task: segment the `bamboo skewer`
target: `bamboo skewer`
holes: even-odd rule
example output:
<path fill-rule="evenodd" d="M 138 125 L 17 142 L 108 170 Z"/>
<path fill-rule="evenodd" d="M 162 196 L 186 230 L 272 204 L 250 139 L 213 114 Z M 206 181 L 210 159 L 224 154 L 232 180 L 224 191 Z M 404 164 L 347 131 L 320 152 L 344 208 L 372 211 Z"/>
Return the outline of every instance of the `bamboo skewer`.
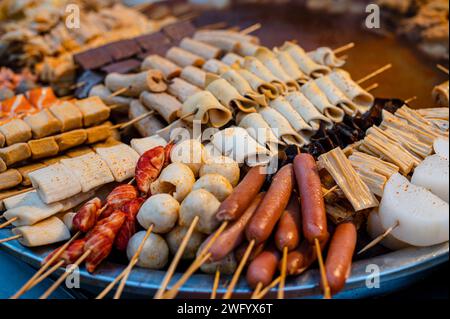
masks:
<path fill-rule="evenodd" d="M 16 235 L 11 237 L 3 239 L 0 240 L 0 244 L 6 243 L 12 241 L 19 239 L 23 236 L 21 235 Z"/>
<path fill-rule="evenodd" d="M 57 260 L 69 246 L 71 243 L 79 237 L 81 233 L 77 232 L 69 241 L 60 248 L 54 256 L 37 271 L 35 275 L 33 275 L 27 283 L 21 288 L 19 290 L 16 294 L 11 297 L 11 299 L 17 299 L 21 296 L 33 286 L 34 286 L 34 282 L 39 279 L 42 274 L 51 266 L 51 264 Z"/>
<path fill-rule="evenodd" d="M 128 91 L 128 88 L 126 87 L 122 87 L 124 88 L 119 89 L 114 92 L 111 93 L 108 97 L 108 98 L 112 98 L 120 95 Z"/>
<path fill-rule="evenodd" d="M 0 225 L 0 229 L 2 229 L 12 224 L 19 219 L 18 217 L 14 217 Z"/>
<path fill-rule="evenodd" d="M 351 42 L 347 44 L 337 48 L 332 51 L 336 54 L 337 54 L 341 53 L 345 51 L 347 51 L 353 48 L 354 46 L 355 48 L 355 43 L 353 42 Z"/>
<path fill-rule="evenodd" d="M 287 267 L 287 263 L 288 247 L 285 246 L 283 249 L 282 261 L 281 262 L 281 267 L 280 282 L 278 290 L 277 298 L 280 299 L 284 299 L 284 290 L 286 277 Z"/>
<path fill-rule="evenodd" d="M 185 235 L 177 252 L 168 269 L 159 289 L 155 295 L 154 299 L 161 299 L 175 271 L 191 237 L 199 221 L 199 216 L 195 216 L 188 230 Z"/>
<path fill-rule="evenodd" d="M 47 278 L 59 268 L 63 266 L 65 262 L 66 261 L 62 260 L 57 263 L 51 268 L 33 282 L 29 289 L 31 289 Z"/>
<path fill-rule="evenodd" d="M 409 98 L 404 101 L 407 105 L 408 104 L 411 102 L 416 100 L 417 98 L 417 96 L 412 96 L 414 97 Z"/>
<path fill-rule="evenodd" d="M 259 294 L 260 294 L 263 287 L 263 283 L 261 282 L 259 282 L 256 287 L 251 296 L 251 299 L 256 299 Z"/>
<path fill-rule="evenodd" d="M 374 77 L 375 77 L 391 68 L 392 68 L 392 64 L 389 63 L 384 66 L 383 66 L 369 74 L 357 81 L 356 82 L 357 84 L 361 84 L 365 82 Z"/>
<path fill-rule="evenodd" d="M 370 92 L 378 88 L 379 86 L 379 84 L 377 83 L 375 83 L 369 86 L 370 87 L 365 88 L 365 91 Z"/>
<path fill-rule="evenodd" d="M 375 246 L 388 236 L 395 228 L 399 226 L 399 221 L 397 221 L 394 225 L 389 228 L 382 234 L 377 237 L 363 248 L 357 253 L 358 255 L 361 254 Z"/>
<path fill-rule="evenodd" d="M 117 129 L 122 130 L 142 120 L 155 114 L 155 112 L 156 111 L 152 110 L 137 117 L 127 122 L 118 124 L 111 127 L 109 128 L 112 129 Z"/>
<path fill-rule="evenodd" d="M 170 299 L 174 298 L 177 294 L 179 290 L 190 277 L 198 269 L 210 258 L 211 254 L 208 252 L 210 248 L 220 235 L 224 231 L 228 224 L 225 220 L 215 233 L 199 254 L 194 261 L 179 280 L 163 295 L 162 299 Z"/>
<path fill-rule="evenodd" d="M 435 65 L 437 66 L 437 68 L 448 75 L 449 74 L 449 70 L 447 68 L 440 64 Z"/>
<path fill-rule="evenodd" d="M 319 241 L 316 237 L 315 240 L 315 245 L 317 257 L 319 265 L 320 272 L 322 280 L 322 282 L 324 293 L 324 299 L 331 299 L 331 294 L 329 285 L 328 280 L 326 274 L 323 258 Z"/>
<path fill-rule="evenodd" d="M 89 249 L 75 262 L 71 268 L 71 271 L 67 270 L 64 273 L 39 299 L 43 300 L 44 299 L 48 299 L 48 298 L 62 283 L 73 271 L 74 268 L 79 266 L 84 260 L 88 258 L 92 251 L 93 250 Z"/>
<path fill-rule="evenodd" d="M 232 295 L 234 289 L 238 281 L 243 269 L 245 266 L 255 244 L 255 240 L 251 240 L 235 272 L 231 281 L 223 298 L 224 299 L 230 299 Z"/>
<path fill-rule="evenodd" d="M 219 285 L 220 277 L 220 271 L 219 267 L 216 271 L 214 281 L 212 290 L 211 294 L 210 299 L 216 299 L 217 295 L 217 290 Z"/>
<path fill-rule="evenodd" d="M 273 282 L 263 289 L 261 291 L 258 295 L 256 295 L 254 299 L 260 299 L 264 298 L 267 293 L 272 289 L 278 285 L 280 283 L 281 279 L 282 278 L 278 277 Z"/>
<path fill-rule="evenodd" d="M 239 32 L 240 33 L 244 35 L 247 35 L 252 33 L 258 30 L 262 27 L 262 24 L 260 23 L 256 23 L 244 29 Z"/>

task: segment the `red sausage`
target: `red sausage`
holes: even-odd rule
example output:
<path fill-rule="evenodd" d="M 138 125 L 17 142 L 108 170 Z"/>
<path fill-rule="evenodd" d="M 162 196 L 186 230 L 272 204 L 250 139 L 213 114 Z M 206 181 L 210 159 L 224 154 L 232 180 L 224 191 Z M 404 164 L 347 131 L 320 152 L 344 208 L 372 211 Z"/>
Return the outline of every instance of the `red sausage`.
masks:
<path fill-rule="evenodd" d="M 335 294 L 342 290 L 348 277 L 350 274 L 353 256 L 356 245 L 357 237 L 357 233 L 356 226 L 351 222 L 345 222 L 337 226 L 331 241 L 326 260 L 325 266 L 327 277 L 332 294 Z"/>
<path fill-rule="evenodd" d="M 298 246 L 300 240 L 301 224 L 300 207 L 298 198 L 296 193 L 293 192 L 289 201 L 289 203 L 286 209 L 283 213 L 278 223 L 277 228 L 275 235 L 275 241 L 277 248 L 281 251 L 283 251 L 284 247 L 287 247 L 289 252 L 293 250 Z"/>
<path fill-rule="evenodd" d="M 241 182 L 237 186 L 232 193 L 220 206 L 216 215 L 217 219 L 221 221 L 229 221 L 238 219 L 245 211 L 248 208 L 255 197 L 260 191 L 265 181 L 266 174 L 264 173 L 264 169 L 260 167 L 253 167 L 248 172 Z"/>
<path fill-rule="evenodd" d="M 118 233 L 115 239 L 115 248 L 120 251 L 126 251 L 128 243 L 132 236 L 136 233 L 137 229 L 137 224 L 136 217 L 142 205 L 145 201 L 145 199 L 141 197 L 130 201 L 123 206 L 122 210 L 126 215 L 126 219 Z"/>
<path fill-rule="evenodd" d="M 82 206 L 75 216 L 73 220 L 73 225 L 74 229 L 78 230 L 85 233 L 92 229 L 95 225 L 97 221 L 98 216 L 98 212 L 102 206 L 102 201 L 98 198 L 94 198 Z"/>
<path fill-rule="evenodd" d="M 297 247 L 297 249 L 289 253 L 287 257 L 287 275 L 299 275 L 308 269 L 317 259 L 316 248 L 314 244 L 310 244 L 309 242 L 305 240 Z M 323 240 L 320 244 L 322 252 L 325 246 L 326 246 L 327 240 Z M 327 232 L 327 239 L 329 236 Z M 281 270 L 281 263 L 280 268 Z"/>
<path fill-rule="evenodd" d="M 247 264 L 254 260 L 260 254 L 264 251 L 266 245 L 266 241 L 257 245 L 253 248 L 247 261 Z M 240 262 L 244 256 L 249 244 L 250 243 L 246 242 L 245 243 L 241 245 L 236 249 L 234 254 L 237 261 L 238 262 Z"/>
<path fill-rule="evenodd" d="M 211 247 L 209 251 L 211 254 L 211 260 L 214 261 L 222 260 L 224 258 L 238 246 L 242 243 L 245 238 L 245 228 L 253 214 L 254 214 L 264 195 L 264 193 L 260 193 L 254 199 L 250 205 L 241 217 L 237 220 L 228 226 L 224 231 L 216 240 Z M 213 236 L 214 234 L 210 235 Z"/>
<path fill-rule="evenodd" d="M 261 203 L 252 217 L 246 229 L 246 234 L 248 241 L 255 240 L 256 244 L 258 244 L 267 240 L 271 234 L 276 224 L 287 205 L 293 189 L 294 183 L 294 173 L 291 164 L 288 164 L 279 170 L 279 171 L 275 176 L 270 187 Z"/>
<path fill-rule="evenodd" d="M 313 245 L 316 238 L 321 242 L 326 240 L 327 232 L 327 223 L 325 207 L 319 173 L 315 160 L 310 154 L 298 154 L 294 160 L 294 169 L 300 195 L 302 216 L 303 233 L 306 239 Z"/>
<path fill-rule="evenodd" d="M 275 273 L 277 269 L 278 262 L 280 261 L 280 254 L 274 246 L 264 251 L 260 254 L 252 261 L 248 267 L 246 278 L 249 286 L 255 289 L 258 283 L 262 283 L 264 287 L 265 286 L 269 285 L 272 281 Z"/>

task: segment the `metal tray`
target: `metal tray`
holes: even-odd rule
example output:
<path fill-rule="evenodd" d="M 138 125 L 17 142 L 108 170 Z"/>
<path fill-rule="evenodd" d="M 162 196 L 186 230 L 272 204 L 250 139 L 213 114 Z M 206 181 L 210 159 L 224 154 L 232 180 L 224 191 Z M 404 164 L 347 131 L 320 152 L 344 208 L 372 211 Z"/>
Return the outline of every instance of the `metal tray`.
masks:
<path fill-rule="evenodd" d="M 435 246 L 418 248 L 409 248 L 354 262 L 352 268 L 352 274 L 348 280 L 345 289 L 335 298 L 362 298 L 383 295 L 406 287 L 421 279 L 436 267 L 449 260 L 449 242 Z M 124 298 L 152 298 L 164 276 L 165 271 L 155 271 L 139 268 L 135 268 L 130 276 L 124 292 Z M 319 285 L 320 277 L 317 269 L 311 269 L 300 276 L 289 278 L 286 283 L 285 292 L 285 298 L 321 298 Z M 89 274 L 84 268 L 80 268 L 81 282 L 81 289 L 94 294 L 98 293 L 117 276 L 126 266 L 115 263 L 107 262 L 100 267 L 94 274 Z M 202 274 L 195 274 L 180 290 L 179 298 L 209 298 L 213 284 L 214 276 Z M 17 242 L 10 242 L 3 245 L 6 250 L 30 265 L 38 267 L 43 258 L 55 247 L 48 247 L 36 249 L 29 249 L 22 246 Z M 234 298 L 248 298 L 252 290 L 247 285 L 244 279 L 241 279 L 235 289 Z M 366 282 L 374 264 L 379 272 L 379 288 L 368 288 Z M 0 239 L 10 237 L 12 233 L 8 230 L 0 230 Z M 226 292 L 222 285 L 217 292 L 220 294 Z M 173 283 L 182 273 L 176 273 L 172 281 Z M 267 297 L 276 297 L 274 289 Z M 227 281 L 230 277 L 223 277 L 221 283 Z M 63 270 L 59 270 L 54 275 L 60 275 Z"/>

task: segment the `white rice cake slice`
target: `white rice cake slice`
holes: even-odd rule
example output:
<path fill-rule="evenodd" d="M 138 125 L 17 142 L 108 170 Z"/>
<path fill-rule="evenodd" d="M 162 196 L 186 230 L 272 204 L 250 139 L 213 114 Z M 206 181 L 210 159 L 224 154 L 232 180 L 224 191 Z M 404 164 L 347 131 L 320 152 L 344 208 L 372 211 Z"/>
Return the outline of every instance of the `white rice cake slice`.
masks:
<path fill-rule="evenodd" d="M 29 176 L 33 186 L 43 201 L 47 204 L 58 202 L 76 195 L 80 193 L 82 188 L 78 180 L 61 164 L 55 164 L 30 173 Z"/>
<path fill-rule="evenodd" d="M 113 182 L 114 178 L 106 162 L 98 155 L 92 152 L 75 158 L 61 160 L 61 164 L 79 181 L 83 193 L 88 192 L 97 187 Z"/>
<path fill-rule="evenodd" d="M 121 144 L 106 148 L 100 148 L 96 149 L 97 154 L 106 162 L 114 177 L 117 182 L 122 182 L 126 180 L 134 177 L 136 165 L 139 159 L 139 154 L 129 146 L 125 144 Z"/>
<path fill-rule="evenodd" d="M 12 224 L 15 226 L 28 226 L 33 225 L 62 211 L 64 206 L 60 203 L 48 204 L 44 203 L 40 197 L 37 192 L 29 192 L 21 199 L 17 206 L 8 210 L 4 213 L 4 217 L 8 220 L 15 218 L 19 218 Z"/>

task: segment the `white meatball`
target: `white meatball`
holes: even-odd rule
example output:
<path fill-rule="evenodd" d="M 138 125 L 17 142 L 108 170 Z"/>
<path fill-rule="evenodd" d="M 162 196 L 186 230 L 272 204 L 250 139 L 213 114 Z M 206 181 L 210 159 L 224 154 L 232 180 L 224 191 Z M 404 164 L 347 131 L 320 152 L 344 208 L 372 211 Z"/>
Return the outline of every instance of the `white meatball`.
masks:
<path fill-rule="evenodd" d="M 232 192 L 233 188 L 229 181 L 223 176 L 219 174 L 206 174 L 201 177 L 193 186 L 193 190 L 201 189 L 205 189 L 211 193 L 221 202 L 225 200 Z"/>
<path fill-rule="evenodd" d="M 195 177 L 191 169 L 187 165 L 179 163 L 173 163 L 169 165 L 162 171 L 158 180 L 151 184 L 151 194 L 158 194 L 162 193 L 171 194 L 178 202 L 182 202 L 184 198 L 188 195 L 192 188 L 195 182 Z"/>
<path fill-rule="evenodd" d="M 167 264 L 169 256 L 169 249 L 167 244 L 165 240 L 159 235 L 151 233 L 145 243 L 137 264 L 140 267 L 152 269 L 161 269 Z M 145 230 L 135 234 L 130 240 L 128 244 L 127 250 L 127 254 L 129 261 L 134 256 L 143 240 L 146 234 Z"/>
<path fill-rule="evenodd" d="M 224 176 L 231 184 L 234 188 L 238 184 L 240 177 L 240 169 L 238 163 L 231 159 L 225 156 L 217 157 L 209 160 L 200 168 L 200 176 L 203 176 L 207 174 L 218 174 Z"/>
<path fill-rule="evenodd" d="M 199 216 L 199 220 L 196 229 L 200 232 L 207 234 L 211 234 L 218 226 L 219 222 L 216 217 L 216 213 L 220 205 L 220 203 L 213 194 L 203 189 L 199 189 L 191 192 L 182 203 L 180 207 L 180 215 L 179 224 L 183 226 L 189 227 L 196 216 Z"/>
<path fill-rule="evenodd" d="M 177 226 L 169 232 L 166 236 L 167 243 L 172 254 L 175 255 L 179 248 L 184 237 L 188 230 L 188 227 L 181 226 Z M 202 243 L 205 237 L 205 235 L 201 233 L 194 230 L 194 231 L 186 246 L 185 250 L 181 258 L 184 259 L 192 259 L 194 258 L 199 247 Z"/>
<path fill-rule="evenodd" d="M 205 160 L 206 156 L 205 149 L 203 145 L 199 141 L 191 139 L 192 140 L 186 140 L 179 143 L 174 146 L 171 152 L 171 161 L 174 163 L 182 163 L 187 165 L 193 172 L 196 177 L 200 169 Z"/>
<path fill-rule="evenodd" d="M 171 195 L 165 194 L 157 194 L 150 197 L 141 207 L 137 216 L 138 223 L 144 228 L 147 229 L 153 224 L 154 225 L 153 232 L 158 233 L 167 233 L 174 227 L 178 218 L 180 204 Z"/>

